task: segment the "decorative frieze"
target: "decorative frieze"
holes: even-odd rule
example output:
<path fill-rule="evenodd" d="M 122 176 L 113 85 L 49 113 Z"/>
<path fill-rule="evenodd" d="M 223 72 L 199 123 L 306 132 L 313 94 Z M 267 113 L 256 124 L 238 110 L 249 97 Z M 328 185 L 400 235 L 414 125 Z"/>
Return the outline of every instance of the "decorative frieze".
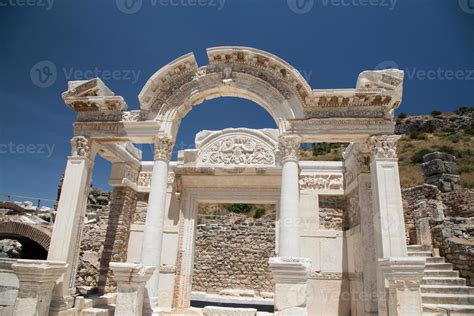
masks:
<path fill-rule="evenodd" d="M 140 172 L 137 183 L 138 183 L 138 187 L 145 188 L 149 188 L 151 184 L 152 172 Z"/>
<path fill-rule="evenodd" d="M 306 175 L 300 176 L 299 185 L 300 183 L 300 190 L 339 190 L 343 188 L 343 175 L 320 175 L 316 174 L 314 175 Z"/>
<path fill-rule="evenodd" d="M 378 159 L 382 158 L 395 159 L 397 158 L 396 147 L 396 142 L 402 136 L 398 135 L 382 135 L 378 136 L 372 136 L 369 141 L 369 147 L 371 154 L 372 159 Z"/>

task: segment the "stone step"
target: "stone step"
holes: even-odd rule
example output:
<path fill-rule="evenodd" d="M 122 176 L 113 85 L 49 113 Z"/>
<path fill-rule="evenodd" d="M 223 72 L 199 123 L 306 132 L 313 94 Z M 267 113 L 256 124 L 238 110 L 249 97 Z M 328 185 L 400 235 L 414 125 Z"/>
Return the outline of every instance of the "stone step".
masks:
<path fill-rule="evenodd" d="M 451 316 L 459 316 L 470 315 L 474 314 L 474 305 L 466 305 L 444 304 L 429 304 L 423 304 L 423 315 L 443 315 L 443 316 L 447 315 L 447 311 L 451 311 Z"/>
<path fill-rule="evenodd" d="M 426 259 L 426 263 L 443 263 L 445 262 L 445 258 L 443 257 L 427 257 Z"/>
<path fill-rule="evenodd" d="M 474 287 L 464 286 L 439 285 L 422 285 L 421 288 L 421 292 L 424 293 L 437 293 L 456 294 L 470 294 L 474 295 Z"/>
<path fill-rule="evenodd" d="M 413 257 L 431 257 L 432 255 L 431 251 L 416 251 L 414 252 L 408 252 L 408 256 Z"/>
<path fill-rule="evenodd" d="M 422 296 L 422 302 L 428 304 L 446 304 L 467 305 L 474 305 L 474 295 L 468 294 L 456 294 L 434 293 L 424 293 L 420 296 Z"/>
<path fill-rule="evenodd" d="M 450 285 L 465 286 L 466 284 L 466 280 L 462 278 L 456 277 L 429 277 L 425 276 L 422 281 L 423 286 L 424 285 Z"/>
<path fill-rule="evenodd" d="M 407 245 L 407 248 L 408 252 L 426 251 L 430 251 L 431 253 L 432 247 L 425 245 Z"/>
<path fill-rule="evenodd" d="M 450 263 L 429 263 L 427 261 L 425 268 L 425 270 L 453 270 L 453 265 Z"/>
<path fill-rule="evenodd" d="M 81 314 L 83 316 L 113 316 L 114 314 L 114 308 L 110 306 L 96 306 L 98 307 L 88 308 L 83 310 Z"/>
<path fill-rule="evenodd" d="M 427 277 L 459 277 L 459 272 L 457 271 L 451 270 L 429 270 L 425 269 L 424 272 L 424 276 Z"/>

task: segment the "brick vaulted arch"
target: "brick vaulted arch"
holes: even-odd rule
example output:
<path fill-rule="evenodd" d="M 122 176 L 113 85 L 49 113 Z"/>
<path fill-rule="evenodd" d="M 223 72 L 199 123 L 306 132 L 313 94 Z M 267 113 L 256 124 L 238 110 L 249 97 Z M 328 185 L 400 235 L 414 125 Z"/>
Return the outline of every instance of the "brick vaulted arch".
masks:
<path fill-rule="evenodd" d="M 35 226 L 28 224 L 16 222 L 4 222 L 0 224 L 0 238 L 11 237 L 20 237 L 27 238 L 37 243 L 43 247 L 47 252 L 49 249 L 51 237 L 51 233 L 45 228 L 39 226 Z"/>

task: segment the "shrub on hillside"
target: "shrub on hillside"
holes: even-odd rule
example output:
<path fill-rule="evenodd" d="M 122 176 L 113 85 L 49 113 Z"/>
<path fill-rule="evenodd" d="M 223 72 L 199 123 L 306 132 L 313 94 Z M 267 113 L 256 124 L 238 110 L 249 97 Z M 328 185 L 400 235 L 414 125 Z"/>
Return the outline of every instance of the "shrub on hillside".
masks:
<path fill-rule="evenodd" d="M 443 146 L 436 146 L 437 151 L 438 151 L 450 154 L 450 155 L 454 155 L 454 157 L 456 153 L 455 152 L 454 148 L 450 147 L 452 146 L 445 145 L 441 145 Z"/>
<path fill-rule="evenodd" d="M 458 115 L 463 115 L 467 114 L 471 112 L 474 112 L 474 107 L 468 107 L 464 106 L 459 108 L 455 111 L 454 112 Z"/>
<path fill-rule="evenodd" d="M 255 213 L 253 217 L 256 219 L 257 219 L 265 215 L 266 211 L 264 208 L 257 208 L 255 211 Z"/>
<path fill-rule="evenodd" d="M 431 112 L 431 115 L 434 116 L 438 116 L 442 114 L 442 112 L 437 110 L 435 110 Z"/>
<path fill-rule="evenodd" d="M 423 163 L 423 156 L 427 154 L 432 152 L 431 150 L 424 148 L 426 149 L 417 150 L 419 151 L 415 152 L 410 159 L 411 163 L 414 164 L 418 164 Z"/>
<path fill-rule="evenodd" d="M 313 152 L 313 156 L 317 156 L 326 154 L 331 152 L 331 144 L 329 143 L 315 143 L 317 144 L 313 144 L 313 149 L 312 147 Z"/>
<path fill-rule="evenodd" d="M 403 119 L 408 117 L 408 114 L 404 112 L 401 112 L 398 116 L 398 118 Z"/>
<path fill-rule="evenodd" d="M 415 130 L 414 130 L 409 133 L 409 138 L 413 140 L 426 140 L 427 138 L 425 134 Z"/>
<path fill-rule="evenodd" d="M 252 206 L 253 205 L 242 203 L 235 203 L 231 204 L 225 204 L 224 207 L 228 211 L 234 213 L 242 214 L 251 212 Z"/>

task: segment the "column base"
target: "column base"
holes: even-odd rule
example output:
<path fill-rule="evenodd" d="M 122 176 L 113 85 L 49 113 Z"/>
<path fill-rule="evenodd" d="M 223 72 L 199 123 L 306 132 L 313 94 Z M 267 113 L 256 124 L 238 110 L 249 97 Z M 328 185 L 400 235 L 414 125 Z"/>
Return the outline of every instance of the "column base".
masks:
<path fill-rule="evenodd" d="M 399 315 L 422 315 L 422 307 L 420 287 L 423 278 L 426 259 L 415 257 L 392 257 L 390 258 L 379 259 L 379 268 L 382 279 L 379 283 L 379 293 L 383 293 L 379 299 L 379 315 L 388 315 L 392 316 Z"/>
<path fill-rule="evenodd" d="M 38 260 L 30 260 L 20 259 L 11 265 L 20 282 L 20 286 L 15 305 L 15 315 L 32 315 L 45 316 L 49 314 L 52 292 L 57 279 L 65 272 L 68 265 L 65 262 Z"/>
<path fill-rule="evenodd" d="M 274 299 L 275 303 L 275 315 L 307 315 L 307 281 L 311 265 L 311 261 L 307 258 L 295 257 L 273 257 L 268 260 L 272 272 L 275 289 L 275 294 Z"/>
<path fill-rule="evenodd" d="M 112 262 L 110 266 L 114 274 L 115 279 L 117 283 L 117 295 L 115 313 L 118 315 L 128 315 L 132 316 L 137 315 L 142 315 L 144 303 L 145 285 L 155 270 L 155 267 L 148 266 L 144 266 L 140 264 Z"/>

